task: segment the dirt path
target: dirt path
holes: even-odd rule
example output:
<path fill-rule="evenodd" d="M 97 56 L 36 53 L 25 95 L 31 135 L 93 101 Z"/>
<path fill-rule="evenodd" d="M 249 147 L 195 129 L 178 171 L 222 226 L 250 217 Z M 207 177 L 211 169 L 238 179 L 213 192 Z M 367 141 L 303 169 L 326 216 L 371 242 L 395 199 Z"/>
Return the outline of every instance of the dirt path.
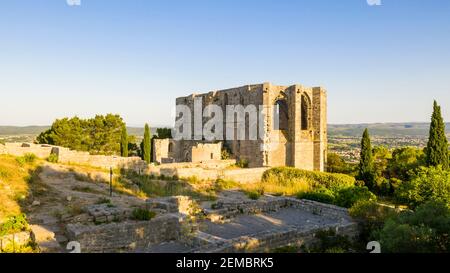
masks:
<path fill-rule="evenodd" d="M 33 193 L 33 204 L 27 213 L 29 222 L 34 233 L 40 249 L 43 252 L 66 252 L 67 239 L 65 236 L 65 225 L 69 223 L 82 223 L 88 221 L 89 217 L 84 208 L 89 205 L 95 204 L 102 200 L 108 199 L 116 206 L 126 208 L 130 208 L 143 205 L 146 200 L 133 196 L 114 192 L 112 197 L 109 196 L 109 185 L 104 182 L 97 182 L 90 178 L 94 177 L 99 181 L 107 181 L 104 179 L 109 179 L 109 174 L 101 171 L 84 170 L 85 168 L 55 164 L 44 163 L 38 177 L 38 181 L 32 183 L 39 183 L 42 190 L 38 192 Z"/>

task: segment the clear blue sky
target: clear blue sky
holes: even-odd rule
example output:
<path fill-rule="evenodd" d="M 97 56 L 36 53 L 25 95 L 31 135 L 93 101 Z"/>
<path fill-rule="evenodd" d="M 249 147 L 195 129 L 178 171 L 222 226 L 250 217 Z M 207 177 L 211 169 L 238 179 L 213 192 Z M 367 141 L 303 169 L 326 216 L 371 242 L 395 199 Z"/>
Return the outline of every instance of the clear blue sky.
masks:
<path fill-rule="evenodd" d="M 81 6 L 68 6 L 65 0 L 0 0 L 0 125 L 46 125 L 59 117 L 76 115 L 87 117 L 99 113 L 120 113 L 129 125 L 141 125 L 148 121 L 152 126 L 172 124 L 171 110 L 177 96 L 269 81 L 275 84 L 286 85 L 298 83 L 310 86 L 322 85 L 328 89 L 329 123 L 395 122 L 428 121 L 434 98 L 442 105 L 445 119 L 450 122 L 450 0 L 382 0 L 382 6 L 369 6 L 365 0 L 311 0 L 307 1 L 265 0 L 81 0 Z"/>

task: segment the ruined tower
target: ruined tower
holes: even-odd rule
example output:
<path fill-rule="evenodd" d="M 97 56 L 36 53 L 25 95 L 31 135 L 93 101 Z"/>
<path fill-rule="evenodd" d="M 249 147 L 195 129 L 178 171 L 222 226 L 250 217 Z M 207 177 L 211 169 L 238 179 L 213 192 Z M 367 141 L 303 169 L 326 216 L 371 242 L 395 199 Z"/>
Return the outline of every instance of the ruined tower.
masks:
<path fill-rule="evenodd" d="M 219 106 L 224 111 L 223 118 L 223 139 L 208 141 L 200 139 L 192 134 L 192 139 L 188 140 L 170 141 L 170 156 L 174 162 L 217 160 L 219 156 L 218 151 L 223 148 L 228 149 L 237 160 L 245 160 L 249 163 L 249 167 L 278 166 L 290 166 L 302 169 L 323 171 L 326 165 L 327 143 L 327 104 L 326 91 L 320 87 L 306 87 L 301 85 L 281 86 L 264 83 L 222 90 L 201 94 L 194 94 L 176 99 L 176 105 L 187 105 L 194 117 L 194 100 L 201 98 L 201 109 L 212 104 Z M 258 107 L 263 106 L 266 110 L 263 116 L 258 115 L 258 130 L 264 134 L 257 139 L 250 139 L 248 130 L 252 121 L 251 117 L 245 116 L 246 139 L 238 139 L 235 133 L 234 138 L 230 139 L 225 135 L 227 126 L 237 130 L 239 125 L 236 119 L 226 120 L 226 114 L 227 106 L 239 106 L 245 107 L 254 105 Z M 201 121 L 203 125 L 207 122 L 208 118 L 203 117 Z M 194 133 L 194 119 L 192 119 L 191 128 Z"/>

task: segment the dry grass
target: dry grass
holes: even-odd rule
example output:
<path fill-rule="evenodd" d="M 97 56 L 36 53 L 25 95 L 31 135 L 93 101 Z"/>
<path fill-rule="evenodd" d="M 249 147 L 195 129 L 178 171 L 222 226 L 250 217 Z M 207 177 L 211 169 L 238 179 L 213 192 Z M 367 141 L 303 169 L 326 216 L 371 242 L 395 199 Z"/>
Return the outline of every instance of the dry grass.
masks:
<path fill-rule="evenodd" d="M 302 192 L 307 192 L 311 190 L 311 186 L 309 181 L 305 180 L 303 181 L 296 181 L 292 183 L 286 184 L 282 184 L 274 182 L 269 181 L 253 183 L 243 184 L 240 185 L 240 189 L 247 192 L 261 192 L 274 195 L 281 196 L 281 195 L 286 196 L 294 196 Z"/>
<path fill-rule="evenodd" d="M 32 164 L 23 164 L 18 162 L 15 157 L 7 155 L 0 155 L 0 223 L 8 217 L 20 214 L 22 211 L 20 203 L 26 200 L 30 193 L 30 187 L 29 183 L 32 179 L 31 173 L 32 173 L 36 170 L 38 163 L 36 162 Z"/>

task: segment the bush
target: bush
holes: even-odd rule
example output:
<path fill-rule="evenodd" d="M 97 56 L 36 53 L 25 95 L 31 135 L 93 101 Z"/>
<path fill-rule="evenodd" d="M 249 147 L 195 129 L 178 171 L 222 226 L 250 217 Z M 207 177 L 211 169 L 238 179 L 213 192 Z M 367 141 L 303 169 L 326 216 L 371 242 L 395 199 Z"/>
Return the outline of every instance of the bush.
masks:
<path fill-rule="evenodd" d="M 99 198 L 96 202 L 96 204 L 111 204 L 111 200 L 107 198 L 106 198 L 102 197 L 104 198 Z"/>
<path fill-rule="evenodd" d="M 356 187 L 345 188 L 335 192 L 331 190 L 327 189 L 323 187 L 310 192 L 306 192 L 298 194 L 296 198 L 302 199 L 306 199 L 324 203 L 333 204 L 339 206 L 348 208 L 357 202 L 360 201 L 376 200 L 376 196 L 367 189 L 369 188 L 365 187 L 354 186 Z"/>
<path fill-rule="evenodd" d="M 254 200 L 258 200 L 261 196 L 262 194 L 260 192 L 256 191 L 248 191 L 250 192 L 246 192 L 246 194 L 250 199 Z"/>
<path fill-rule="evenodd" d="M 315 171 L 308 171 L 294 168 L 290 167 L 278 167 L 265 171 L 262 177 L 262 181 L 277 179 L 280 184 L 288 185 L 295 182 L 299 180 L 304 181 L 305 179 L 309 180 L 313 187 L 319 188 L 324 187 L 333 191 L 337 191 L 343 188 L 351 187 L 355 185 L 355 178 L 348 175 L 342 174 L 326 173 Z"/>
<path fill-rule="evenodd" d="M 375 201 L 371 200 L 360 200 L 353 205 L 349 210 L 349 214 L 355 219 L 359 222 L 359 240 L 362 244 L 360 249 L 365 249 L 367 242 L 377 240 L 374 235 L 374 233 L 382 229 L 386 220 L 393 217 L 397 216 L 397 211 L 391 207 L 385 206 L 379 204 Z"/>
<path fill-rule="evenodd" d="M 37 157 L 35 154 L 31 153 L 27 153 L 23 156 L 26 163 L 32 164 L 36 161 Z"/>
<path fill-rule="evenodd" d="M 53 153 L 51 153 L 47 159 L 48 162 L 54 163 L 58 163 L 59 158 L 57 154 Z"/>
<path fill-rule="evenodd" d="M 1 224 L 0 225 L 0 237 L 6 235 L 19 232 L 24 231 L 28 229 L 28 224 L 27 219 L 25 214 L 18 214 L 20 215 L 10 217 L 7 221 Z"/>
<path fill-rule="evenodd" d="M 450 239 L 448 236 L 450 233 L 450 210 L 447 203 L 440 201 L 431 201 L 417 207 L 416 212 L 404 211 L 397 216 L 387 220 L 382 230 L 375 233 L 382 247 L 382 252 L 403 253 L 445 253 L 450 251 Z"/>
<path fill-rule="evenodd" d="M 34 164 L 37 159 L 36 155 L 32 153 L 27 153 L 20 157 L 17 157 L 16 159 L 17 163 L 21 166 L 24 166 L 26 164 Z"/>
<path fill-rule="evenodd" d="M 249 161 L 245 159 L 240 159 L 236 164 L 237 167 L 244 168 L 248 168 L 249 166 Z"/>
<path fill-rule="evenodd" d="M 306 199 L 324 203 L 333 204 L 335 201 L 335 195 L 331 190 L 324 188 L 320 188 L 312 192 L 306 192 L 298 194 L 297 197 L 299 199 Z"/>
<path fill-rule="evenodd" d="M 443 170 L 441 167 L 421 167 L 412 175 L 411 180 L 403 182 L 399 187 L 396 193 L 396 197 L 400 202 L 404 202 L 413 208 L 428 201 L 442 201 L 443 203 L 450 204 L 450 171 Z"/>
<path fill-rule="evenodd" d="M 368 188 L 364 186 L 365 187 L 354 187 L 343 189 L 338 192 L 334 203 L 338 206 L 349 208 L 357 202 L 362 200 L 366 201 L 375 200 L 377 199 L 375 195 L 371 192 L 370 192 Z"/>
<path fill-rule="evenodd" d="M 133 210 L 132 214 L 132 218 L 135 220 L 144 221 L 148 221 L 152 219 L 156 216 L 156 213 L 154 211 L 150 211 L 150 210 L 139 208 L 137 208 Z"/>
<path fill-rule="evenodd" d="M 214 183 L 214 188 L 216 191 L 220 191 L 224 190 L 233 189 L 239 187 L 239 183 L 236 182 L 231 180 L 217 179 Z"/>
<path fill-rule="evenodd" d="M 314 244 L 308 249 L 306 249 L 306 252 L 317 253 L 340 253 L 353 252 L 353 244 L 347 236 L 337 235 L 335 231 L 331 229 L 327 230 L 321 230 L 315 233 L 315 237 L 319 241 Z"/>

